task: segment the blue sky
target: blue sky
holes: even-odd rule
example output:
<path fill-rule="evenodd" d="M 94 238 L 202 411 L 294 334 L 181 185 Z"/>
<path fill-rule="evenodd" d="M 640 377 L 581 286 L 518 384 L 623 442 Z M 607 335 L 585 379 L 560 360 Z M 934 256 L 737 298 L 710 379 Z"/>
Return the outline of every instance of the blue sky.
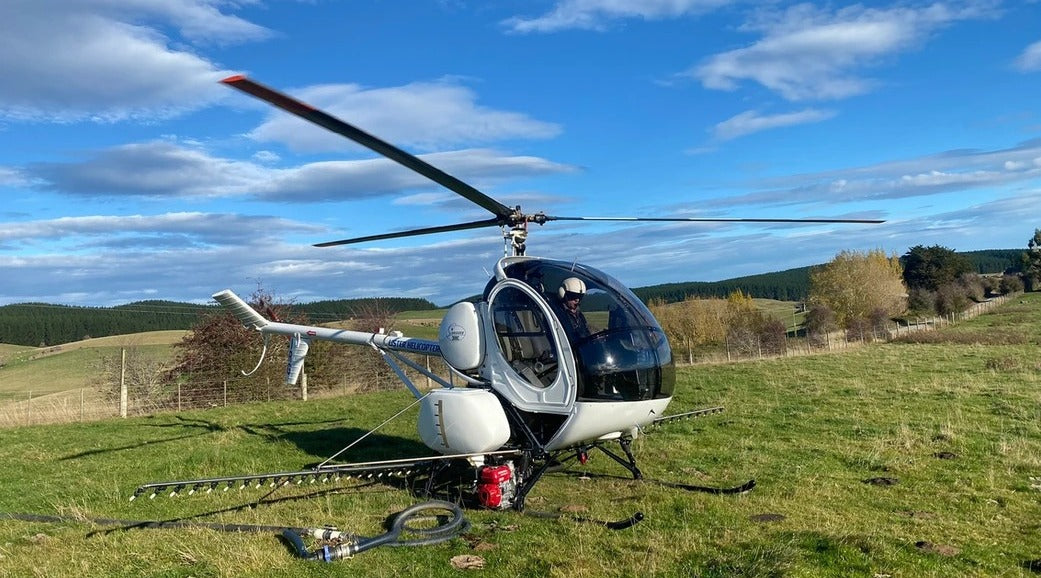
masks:
<path fill-rule="evenodd" d="M 986 1 L 807 3 L 706 0 L 415 1 L 344 0 L 8 0 L 0 4 L 0 214 L 0 303 L 41 302 L 107 306 L 150 298 L 202 302 L 226 286 L 246 295 L 259 284 L 283 298 L 305 301 L 382 295 L 424 297 L 442 305 L 480 291 L 504 246 L 496 228 L 333 248 L 313 248 L 311 243 L 491 217 L 480 208 L 350 143 L 219 84 L 220 78 L 241 73 L 300 98 L 407 150 L 505 203 L 557 215 L 776 218 L 882 218 L 885 225 L 772 225 L 554 222 L 532 230 L 528 253 L 596 265 L 631 286 L 694 280 L 716 280 L 826 262 L 840 251 L 881 249 L 901 255 L 917 243 L 959 249 L 1024 248 L 1041 219 L 1041 3 Z"/>

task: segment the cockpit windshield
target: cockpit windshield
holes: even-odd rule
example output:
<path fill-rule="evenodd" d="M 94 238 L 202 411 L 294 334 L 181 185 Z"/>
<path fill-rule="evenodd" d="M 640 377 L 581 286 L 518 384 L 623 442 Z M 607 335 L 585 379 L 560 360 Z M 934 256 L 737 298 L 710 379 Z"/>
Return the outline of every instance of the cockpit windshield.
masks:
<path fill-rule="evenodd" d="M 579 377 L 579 400 L 643 400 L 672 396 L 675 378 L 672 354 L 664 333 L 648 309 L 630 290 L 613 278 L 595 269 L 578 264 L 538 259 L 530 259 L 509 264 L 504 270 L 508 277 L 523 281 L 544 296 L 563 327 L 575 356 Z"/>

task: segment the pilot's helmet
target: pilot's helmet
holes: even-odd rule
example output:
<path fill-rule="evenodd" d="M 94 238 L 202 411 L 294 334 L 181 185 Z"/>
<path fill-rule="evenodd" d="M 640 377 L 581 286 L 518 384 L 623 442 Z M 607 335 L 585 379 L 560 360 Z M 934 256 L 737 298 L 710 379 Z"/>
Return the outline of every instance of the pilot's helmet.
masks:
<path fill-rule="evenodd" d="M 558 294 L 561 299 L 566 300 L 577 298 L 582 299 L 586 292 L 586 288 L 585 284 L 581 279 L 574 277 L 569 277 L 563 281 L 558 291 Z"/>

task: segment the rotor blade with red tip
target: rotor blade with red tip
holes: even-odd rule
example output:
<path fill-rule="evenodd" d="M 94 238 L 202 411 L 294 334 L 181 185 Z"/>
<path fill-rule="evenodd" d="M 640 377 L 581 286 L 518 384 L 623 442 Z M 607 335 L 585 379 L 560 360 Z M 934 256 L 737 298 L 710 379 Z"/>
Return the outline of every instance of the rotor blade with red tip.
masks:
<path fill-rule="evenodd" d="M 223 79 L 221 82 L 247 93 L 306 120 L 343 136 L 437 183 L 482 207 L 498 217 L 497 224 L 507 223 L 515 211 L 455 177 L 433 166 L 417 157 L 318 109 L 250 79 L 243 75 L 236 75 Z"/>

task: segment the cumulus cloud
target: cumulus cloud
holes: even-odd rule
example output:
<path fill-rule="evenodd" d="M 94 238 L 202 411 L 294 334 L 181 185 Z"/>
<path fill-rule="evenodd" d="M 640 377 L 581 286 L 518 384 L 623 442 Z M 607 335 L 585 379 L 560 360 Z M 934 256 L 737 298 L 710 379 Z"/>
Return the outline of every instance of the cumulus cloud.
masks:
<path fill-rule="evenodd" d="M 256 200 L 306 203 L 360 199 L 392 194 L 412 189 L 435 187 L 428 179 L 384 158 L 315 162 L 284 168 L 249 161 L 217 157 L 201 148 L 164 140 L 113 147 L 92 153 L 77 161 L 34 163 L 11 172 L 11 177 L 31 181 L 37 189 L 78 196 L 193 198 L 241 197 Z M 470 149 L 423 155 L 422 159 L 448 172 L 473 183 L 493 183 L 503 179 L 569 172 L 575 168 L 538 157 L 511 155 L 488 149 Z"/>
<path fill-rule="evenodd" d="M 248 42 L 268 37 L 268 30 L 221 10 L 236 6 L 222 0 L 128 0 L 7 0 L 0 4 L 0 64 L 0 117 L 19 120 L 66 122 L 89 120 L 109 122 L 127 119 L 165 118 L 208 105 L 224 95 L 216 81 L 229 73 L 192 49 L 199 44 Z"/>
<path fill-rule="evenodd" d="M 763 35 L 750 46 L 714 55 L 687 72 L 709 89 L 734 90 L 744 81 L 755 82 L 791 101 L 839 99 L 867 92 L 875 82 L 860 75 L 862 70 L 876 66 L 923 43 L 935 31 L 960 20 L 990 16 L 986 5 L 958 7 L 951 4 L 937 3 L 920 8 L 867 8 L 858 4 L 831 12 L 804 3 L 779 12 L 766 8 L 742 28 L 746 31 Z"/>
<path fill-rule="evenodd" d="M 630 0 L 621 2 L 616 0 L 560 0 L 549 12 L 537 17 L 514 17 L 503 21 L 502 25 L 512 32 L 523 33 L 546 33 L 569 29 L 599 30 L 605 28 L 608 23 L 615 20 L 637 18 L 647 20 L 656 20 L 706 12 L 734 3 L 734 0 Z"/>
<path fill-rule="evenodd" d="M 476 104 L 476 94 L 468 88 L 446 80 L 442 82 L 418 82 L 403 86 L 367 89 L 353 84 L 322 85 L 286 90 L 293 96 L 344 120 L 386 141 L 399 146 L 430 150 L 462 144 L 484 143 L 513 138 L 540 139 L 557 136 L 561 130 L 558 125 L 533 119 L 521 113 L 495 110 Z M 268 119 L 249 134 L 258 141 L 284 143 L 296 151 L 332 151 L 357 150 L 358 146 L 341 136 L 285 113 L 272 111 Z"/>
<path fill-rule="evenodd" d="M 745 111 L 713 126 L 712 133 L 713 137 L 718 140 L 729 140 L 757 132 L 783 127 L 819 122 L 832 118 L 836 115 L 835 111 L 812 109 L 805 109 L 800 111 L 771 115 L 763 115 L 756 111 Z"/>

